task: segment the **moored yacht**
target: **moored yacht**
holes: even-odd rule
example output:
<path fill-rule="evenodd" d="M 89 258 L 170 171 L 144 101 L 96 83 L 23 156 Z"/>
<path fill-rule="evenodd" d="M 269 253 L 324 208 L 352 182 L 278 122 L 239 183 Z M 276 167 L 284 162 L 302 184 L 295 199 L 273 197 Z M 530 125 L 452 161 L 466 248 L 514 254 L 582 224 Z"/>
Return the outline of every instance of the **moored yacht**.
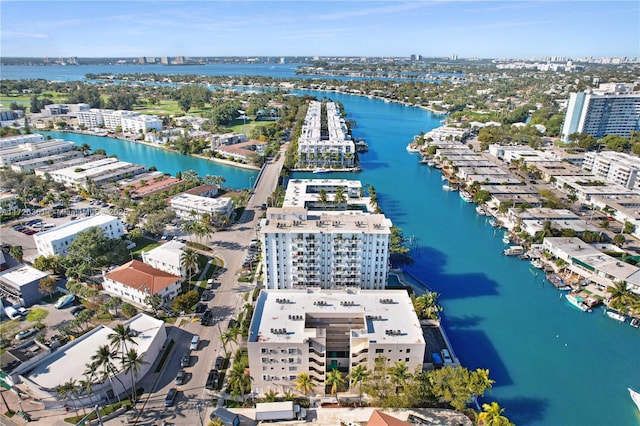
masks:
<path fill-rule="evenodd" d="M 569 303 L 581 310 L 581 311 L 586 312 L 592 312 L 591 308 L 588 307 L 582 300 L 582 299 L 577 296 L 573 294 L 566 294 L 565 297 Z"/>
<path fill-rule="evenodd" d="M 459 193 L 461 199 L 467 203 L 471 203 L 473 200 L 473 198 L 471 194 L 463 190 L 460 190 Z"/>
<path fill-rule="evenodd" d="M 607 316 L 613 319 L 621 322 L 625 322 L 626 320 L 626 316 L 614 311 L 607 310 L 606 313 Z"/>
<path fill-rule="evenodd" d="M 637 392 L 630 388 L 628 388 L 628 390 L 633 401 L 636 405 L 639 411 L 640 409 L 640 393 Z"/>

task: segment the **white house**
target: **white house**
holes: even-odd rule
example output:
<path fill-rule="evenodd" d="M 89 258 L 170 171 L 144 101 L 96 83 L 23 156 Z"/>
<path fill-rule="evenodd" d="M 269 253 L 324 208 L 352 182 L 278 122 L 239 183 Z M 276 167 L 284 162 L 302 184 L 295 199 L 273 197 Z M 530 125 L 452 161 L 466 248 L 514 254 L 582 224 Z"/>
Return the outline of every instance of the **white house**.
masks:
<path fill-rule="evenodd" d="M 103 272 L 103 288 L 107 292 L 120 297 L 124 300 L 140 306 L 151 307 L 147 302 L 147 297 L 158 294 L 165 302 L 174 299 L 180 292 L 182 280 L 180 276 L 171 274 L 160 270 L 137 260 L 133 260 L 109 272 Z"/>
<path fill-rule="evenodd" d="M 173 275 L 179 276 L 183 279 L 186 278 L 186 268 L 181 264 L 182 254 L 185 248 L 185 244 L 176 240 L 171 240 L 147 252 L 142 252 L 141 256 L 144 263 L 155 268 Z"/>

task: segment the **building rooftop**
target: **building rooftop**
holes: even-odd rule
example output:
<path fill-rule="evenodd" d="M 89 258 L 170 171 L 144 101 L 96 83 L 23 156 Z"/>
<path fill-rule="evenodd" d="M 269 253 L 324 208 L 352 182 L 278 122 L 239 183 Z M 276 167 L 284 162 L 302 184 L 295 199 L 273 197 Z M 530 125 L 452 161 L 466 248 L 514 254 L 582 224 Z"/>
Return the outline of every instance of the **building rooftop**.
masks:
<path fill-rule="evenodd" d="M 302 207 L 284 207 L 282 208 L 268 208 L 267 213 L 267 218 L 261 221 L 261 233 L 303 232 L 332 233 L 356 233 L 379 234 L 390 234 L 392 222 L 382 214 L 365 214 L 360 211 L 351 211 L 353 210 L 329 212 L 309 212 Z"/>
<path fill-rule="evenodd" d="M 177 240 L 171 240 L 147 252 L 143 252 L 142 255 L 143 260 L 150 258 L 169 265 L 181 265 L 181 256 L 185 246 L 185 244 Z"/>
<path fill-rule="evenodd" d="M 46 236 L 46 238 L 53 241 L 66 238 L 71 235 L 74 235 L 80 232 L 88 230 L 90 228 L 107 224 L 112 221 L 118 219 L 117 217 L 109 215 L 97 215 L 72 221 L 53 229 L 35 234 L 34 237 L 39 238 Z"/>
<path fill-rule="evenodd" d="M 171 200 L 172 203 L 177 203 L 183 205 L 190 205 L 198 209 L 217 209 L 226 207 L 231 200 L 229 197 L 212 198 L 199 196 L 184 193 L 175 196 Z"/>
<path fill-rule="evenodd" d="M 362 290 L 358 289 L 338 290 L 262 290 L 258 298 L 254 318 L 251 324 L 249 342 L 292 343 L 302 343 L 305 338 L 316 336 L 319 330 L 307 326 L 307 321 L 310 317 L 319 318 L 354 318 L 364 325 L 364 329 L 351 329 L 352 337 L 362 338 L 367 337 L 372 343 L 383 344 L 406 344 L 425 343 L 421 327 L 414 310 L 413 305 L 406 291 L 402 290 Z M 414 311 L 413 315 L 407 314 Z"/>
<path fill-rule="evenodd" d="M 70 379 L 82 380 L 82 373 L 86 365 L 92 362 L 91 357 L 95 354 L 98 347 L 110 343 L 109 336 L 114 330 L 101 324 L 95 329 L 83 336 L 61 347 L 43 360 L 34 368 L 26 374 L 25 378 L 33 382 L 45 391 L 52 392 L 61 384 L 66 382 Z M 149 345 L 153 342 L 156 335 L 164 325 L 162 321 L 141 313 L 132 318 L 123 324 L 128 326 L 137 333 L 133 337 L 135 344 L 128 344 L 132 347 L 141 355 L 147 352 Z"/>
<path fill-rule="evenodd" d="M 35 281 L 38 281 L 43 278 L 48 276 L 48 274 L 28 265 L 22 264 L 10 269 L 0 272 L 0 280 L 17 289 L 25 285 Z"/>
<path fill-rule="evenodd" d="M 173 275 L 150 266 L 137 260 L 133 260 L 105 274 L 104 276 L 114 281 L 143 292 L 148 290 L 149 294 L 155 294 L 181 279 L 181 277 Z"/>

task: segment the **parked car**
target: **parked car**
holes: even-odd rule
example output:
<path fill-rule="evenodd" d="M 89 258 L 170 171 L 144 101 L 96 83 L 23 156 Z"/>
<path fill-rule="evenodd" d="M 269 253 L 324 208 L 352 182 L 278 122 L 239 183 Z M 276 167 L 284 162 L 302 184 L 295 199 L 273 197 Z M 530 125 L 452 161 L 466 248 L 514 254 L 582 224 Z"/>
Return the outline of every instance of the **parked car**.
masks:
<path fill-rule="evenodd" d="M 207 305 L 200 303 L 198 303 L 195 308 L 195 311 L 193 311 L 197 314 L 203 314 L 207 309 Z"/>
<path fill-rule="evenodd" d="M 75 307 L 69 312 L 74 316 L 76 316 L 81 312 L 87 308 L 83 305 L 80 305 Z"/>
<path fill-rule="evenodd" d="M 217 386 L 218 382 L 218 378 L 219 374 L 218 370 L 214 369 L 213 369 L 209 372 L 205 386 L 205 389 L 212 390 Z"/>
<path fill-rule="evenodd" d="M 217 356 L 216 361 L 215 359 L 214 367 L 216 370 L 220 370 L 221 369 L 223 365 L 224 359 L 222 356 Z"/>
<path fill-rule="evenodd" d="M 38 332 L 38 329 L 34 328 L 31 328 L 23 330 L 14 336 L 18 340 L 23 340 L 28 338 L 34 335 Z"/>
<path fill-rule="evenodd" d="M 209 325 L 210 322 L 212 317 L 212 313 L 211 310 L 206 310 L 203 315 L 201 319 L 201 324 L 207 326 L 205 325 Z"/>
<path fill-rule="evenodd" d="M 173 405 L 174 404 L 177 393 L 177 389 L 175 388 L 170 388 L 166 396 L 164 403 L 165 407 L 169 407 Z"/>
<path fill-rule="evenodd" d="M 194 335 L 191 340 L 190 346 L 190 350 L 198 350 L 199 346 L 200 337 L 198 335 Z"/>
<path fill-rule="evenodd" d="M 229 329 L 233 328 L 236 324 L 236 320 L 234 319 L 230 319 L 228 322 L 227 330 L 228 329 Z"/>
<path fill-rule="evenodd" d="M 448 363 L 453 363 L 453 361 L 448 349 L 442 349 L 441 351 L 442 359 L 443 359 L 445 364 Z"/>
<path fill-rule="evenodd" d="M 175 379 L 175 384 L 178 385 L 183 385 L 184 383 L 186 374 L 184 370 L 180 370 L 177 375 Z"/>
<path fill-rule="evenodd" d="M 189 367 L 191 362 L 191 357 L 190 353 L 186 353 L 181 359 L 180 366 L 183 368 Z"/>

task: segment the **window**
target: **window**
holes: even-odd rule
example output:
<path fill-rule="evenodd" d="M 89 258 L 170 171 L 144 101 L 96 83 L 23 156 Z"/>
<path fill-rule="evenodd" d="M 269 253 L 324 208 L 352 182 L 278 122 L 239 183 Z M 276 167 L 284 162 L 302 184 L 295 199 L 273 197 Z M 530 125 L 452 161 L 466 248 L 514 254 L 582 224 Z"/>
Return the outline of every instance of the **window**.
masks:
<path fill-rule="evenodd" d="M 408 348 L 406 349 L 406 353 L 410 353 L 410 350 L 412 349 Z"/>
<path fill-rule="evenodd" d="M 297 367 L 295 366 L 290 366 L 289 369 L 289 371 L 297 371 Z"/>
<path fill-rule="evenodd" d="M 382 353 L 385 351 L 382 349 L 376 349 L 375 353 Z"/>

